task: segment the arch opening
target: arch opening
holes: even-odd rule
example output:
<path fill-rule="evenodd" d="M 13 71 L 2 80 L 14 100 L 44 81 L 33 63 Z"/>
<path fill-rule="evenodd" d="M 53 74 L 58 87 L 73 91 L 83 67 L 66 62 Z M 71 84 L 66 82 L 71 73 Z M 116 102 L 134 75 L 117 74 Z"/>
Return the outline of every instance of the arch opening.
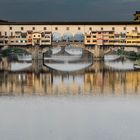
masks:
<path fill-rule="evenodd" d="M 58 32 L 54 32 L 52 36 L 52 40 L 55 42 L 63 41 L 62 40 L 62 38 L 60 33 Z"/>
<path fill-rule="evenodd" d="M 84 40 L 84 34 L 80 32 L 79 32 L 75 34 L 74 37 L 74 41 L 77 42 L 83 42 Z"/>
<path fill-rule="evenodd" d="M 74 39 L 73 35 L 71 34 L 73 33 L 67 32 L 63 34 L 63 41 L 73 41 Z"/>

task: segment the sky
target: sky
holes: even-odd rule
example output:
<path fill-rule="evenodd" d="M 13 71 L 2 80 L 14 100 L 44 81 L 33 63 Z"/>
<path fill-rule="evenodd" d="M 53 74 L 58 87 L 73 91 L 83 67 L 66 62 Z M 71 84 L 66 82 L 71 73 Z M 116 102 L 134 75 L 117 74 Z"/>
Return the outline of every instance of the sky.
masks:
<path fill-rule="evenodd" d="M 135 12 L 140 10 L 140 0 L 0 0 L 0 19 L 12 21 L 132 21 L 133 19 L 133 15 Z"/>

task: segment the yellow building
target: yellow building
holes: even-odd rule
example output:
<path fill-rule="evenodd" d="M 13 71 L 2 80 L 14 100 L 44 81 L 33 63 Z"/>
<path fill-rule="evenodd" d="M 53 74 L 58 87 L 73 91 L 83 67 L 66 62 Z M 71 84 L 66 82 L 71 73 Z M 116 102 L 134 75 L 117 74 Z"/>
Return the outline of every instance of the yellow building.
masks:
<path fill-rule="evenodd" d="M 84 41 L 85 45 L 106 45 L 111 46 L 109 45 L 114 45 L 114 31 L 91 31 L 90 33 L 86 34 L 85 35 L 85 40 Z"/>
<path fill-rule="evenodd" d="M 126 46 L 140 46 L 140 33 L 136 32 L 138 31 L 134 31 L 130 33 L 128 33 L 130 32 L 126 33 Z"/>

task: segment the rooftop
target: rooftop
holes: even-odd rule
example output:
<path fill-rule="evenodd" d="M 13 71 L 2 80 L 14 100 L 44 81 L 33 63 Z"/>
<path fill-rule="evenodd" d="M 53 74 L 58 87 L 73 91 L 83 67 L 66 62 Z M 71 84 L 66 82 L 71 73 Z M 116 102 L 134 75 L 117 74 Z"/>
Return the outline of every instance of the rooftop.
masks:
<path fill-rule="evenodd" d="M 111 21 L 104 22 L 100 22 L 84 21 L 36 21 L 20 22 L 12 22 L 8 21 L 0 20 L 0 25 L 140 25 L 140 22 L 130 21 L 115 21 L 111 22 L 113 21 L 109 22 Z"/>
<path fill-rule="evenodd" d="M 136 11 L 135 15 L 136 14 L 140 14 L 140 11 Z"/>

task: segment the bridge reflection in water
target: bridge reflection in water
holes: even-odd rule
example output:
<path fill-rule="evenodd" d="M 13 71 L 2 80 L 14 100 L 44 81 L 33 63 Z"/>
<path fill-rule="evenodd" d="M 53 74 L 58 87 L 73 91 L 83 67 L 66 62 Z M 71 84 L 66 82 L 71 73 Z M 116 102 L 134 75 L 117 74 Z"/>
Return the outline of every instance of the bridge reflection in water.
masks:
<path fill-rule="evenodd" d="M 23 62 L 9 62 L 6 58 L 0 61 L 1 72 L 0 70 L 0 95 L 11 95 L 9 96 L 16 95 L 51 95 L 49 96 L 56 95 L 122 95 L 126 94 L 127 95 L 140 94 L 140 71 L 136 71 L 132 68 L 130 68 L 134 62 L 129 60 L 124 61 L 123 60 L 123 65 L 119 65 L 122 63 L 121 59 L 113 62 L 109 61 L 101 62 L 94 62 L 91 64 L 91 57 L 89 55 L 84 55 L 85 59 L 82 57 L 80 64 L 90 64 L 89 66 L 82 69 L 76 69 L 73 71 L 67 71 L 66 68 L 67 64 L 61 62 L 64 66 L 64 71 L 59 70 L 59 68 L 54 70 L 43 65 L 43 61 Z M 79 60 L 74 64 L 79 64 Z M 118 64 L 117 68 L 113 67 Z M 53 60 L 49 60 L 50 63 Z M 69 63 L 75 63 L 70 61 Z"/>

